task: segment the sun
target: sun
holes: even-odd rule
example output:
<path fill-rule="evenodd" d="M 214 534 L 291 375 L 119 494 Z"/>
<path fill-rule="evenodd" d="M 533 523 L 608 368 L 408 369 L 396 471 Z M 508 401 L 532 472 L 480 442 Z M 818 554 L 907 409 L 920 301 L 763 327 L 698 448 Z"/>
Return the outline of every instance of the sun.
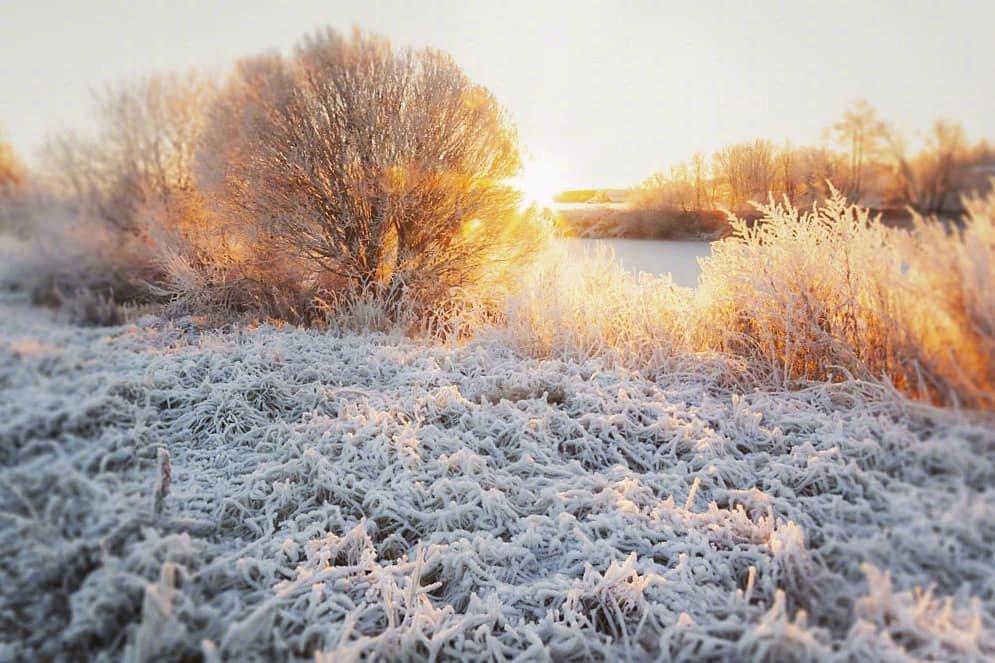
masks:
<path fill-rule="evenodd" d="M 565 188 L 563 172 L 553 161 L 530 158 L 524 160 L 522 172 L 512 180 L 512 185 L 522 193 L 524 206 L 537 205 L 543 207 L 553 206 L 554 196 Z"/>

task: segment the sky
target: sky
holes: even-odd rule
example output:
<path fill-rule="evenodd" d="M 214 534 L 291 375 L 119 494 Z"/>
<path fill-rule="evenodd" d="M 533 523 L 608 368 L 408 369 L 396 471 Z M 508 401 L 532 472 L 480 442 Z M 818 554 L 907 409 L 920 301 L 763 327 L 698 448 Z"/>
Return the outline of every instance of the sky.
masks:
<path fill-rule="evenodd" d="M 630 2 L 456 1 L 418 2 L 303 0 L 0 0 L 0 125 L 17 149 L 30 158 L 50 132 L 88 127 L 93 91 L 155 72 L 201 68 L 219 71 L 240 56 L 272 49 L 289 50 L 299 37 L 327 24 L 346 31 L 354 25 L 390 37 L 396 44 L 437 47 L 450 52 L 474 80 L 489 87 L 517 122 L 532 180 L 556 189 L 592 186 L 628 186 L 698 150 L 710 152 L 728 143 L 760 137 L 813 144 L 853 99 L 866 98 L 889 120 L 909 130 L 924 130 L 938 115 L 961 121 L 971 138 L 995 137 L 995 61 L 990 48 L 995 2 L 796 1 L 792 2 Z"/>

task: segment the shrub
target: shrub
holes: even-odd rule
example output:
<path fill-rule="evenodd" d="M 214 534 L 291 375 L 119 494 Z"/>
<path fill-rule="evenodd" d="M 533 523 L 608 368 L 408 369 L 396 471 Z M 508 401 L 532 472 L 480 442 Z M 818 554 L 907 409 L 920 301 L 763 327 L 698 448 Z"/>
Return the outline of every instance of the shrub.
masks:
<path fill-rule="evenodd" d="M 72 307 L 75 301 L 145 302 L 163 298 L 157 287 L 166 276 L 163 258 L 167 247 L 183 246 L 188 254 L 211 234 L 212 221 L 192 177 L 192 160 L 198 142 L 206 104 L 212 93 L 211 82 L 193 74 L 185 76 L 156 76 L 103 92 L 98 98 L 97 131 L 92 137 L 64 133 L 49 140 L 42 154 L 41 168 L 32 191 L 21 196 L 20 213 L 28 245 L 15 266 L 21 285 L 30 291 L 35 300 Z M 217 247 L 209 246 L 203 252 L 214 252 Z"/>
<path fill-rule="evenodd" d="M 965 200 L 968 214 L 960 225 L 947 225 L 936 219 L 917 218 L 911 231 L 890 228 L 834 191 L 829 200 L 806 211 L 775 202 L 759 206 L 760 218 L 752 222 L 731 215 L 733 235 L 712 245 L 712 256 L 702 259 L 701 283 L 695 292 L 674 287 L 668 279 L 627 273 L 606 251 L 568 262 L 563 252 L 550 251 L 509 301 L 502 327 L 510 345 L 533 356 L 579 359 L 597 358 L 652 374 L 680 369 L 693 360 L 695 373 L 714 372 L 720 381 L 745 387 L 797 388 L 824 382 L 851 381 L 882 382 L 915 398 L 943 404 L 995 410 L 995 254 L 995 194 Z"/>
<path fill-rule="evenodd" d="M 148 284 L 159 276 L 155 253 L 157 249 L 146 236 L 120 232 L 90 217 L 82 216 L 62 202 L 39 194 L 30 200 L 27 237 L 22 240 L 4 257 L 3 278 L 7 286 L 25 290 L 35 303 L 54 306 L 68 305 L 72 300 L 97 298 L 118 303 L 147 301 L 150 295 Z"/>
<path fill-rule="evenodd" d="M 211 112 L 205 147 L 199 160 L 200 183 L 235 232 L 253 246 L 263 245 L 298 265 L 316 289 L 337 293 L 352 292 L 430 309 L 443 305 L 457 288 L 492 280 L 535 249 L 542 236 L 528 216 L 517 213 L 520 196 L 503 182 L 520 168 L 516 135 L 494 98 L 483 88 L 472 83 L 446 54 L 432 50 L 396 50 L 384 39 L 354 33 L 349 39 L 327 29 L 303 41 L 289 60 L 275 55 L 243 61 L 226 83 Z"/>
<path fill-rule="evenodd" d="M 848 205 L 842 196 L 834 197 L 822 208 L 814 207 L 810 213 L 773 203 L 761 208 L 765 218 L 751 228 L 740 218 L 732 218 L 734 237 L 714 244 L 712 256 L 703 261 L 701 301 L 703 324 L 697 329 L 706 336 L 698 342 L 717 345 L 720 349 L 746 355 L 761 363 L 775 383 L 786 385 L 800 379 L 828 379 L 846 371 L 858 377 L 866 377 L 861 370 L 876 349 L 891 342 L 885 337 L 897 327 L 880 316 L 891 308 L 878 298 L 894 291 L 902 265 L 885 240 L 885 229 L 871 220 L 867 212 Z"/>
<path fill-rule="evenodd" d="M 559 210 L 557 216 L 566 231 L 575 236 L 593 238 L 610 238 L 615 237 L 641 239 L 698 240 L 713 240 L 729 233 L 729 225 L 725 214 L 717 211 L 684 211 L 668 209 L 592 205 Z"/>
<path fill-rule="evenodd" d="M 94 218 L 116 230 L 138 234 L 149 224 L 141 217 L 149 207 L 168 212 L 168 219 L 158 218 L 156 222 L 170 221 L 180 228 L 188 223 L 192 197 L 196 198 L 192 166 L 207 107 L 214 93 L 212 81 L 196 74 L 182 75 L 157 75 L 104 91 L 97 98 L 97 132 L 91 136 L 62 134 L 49 139 L 44 151 L 45 174 L 54 192 L 74 207 L 80 215 Z"/>
<path fill-rule="evenodd" d="M 995 191 L 984 196 L 964 198 L 967 213 L 960 225 L 949 226 L 921 217 L 916 218 L 913 233 L 901 236 L 903 259 L 907 262 L 913 296 L 922 302 L 919 336 L 932 347 L 930 369 L 940 375 L 944 386 L 954 399 L 971 404 L 995 409 L 995 277 Z"/>
<path fill-rule="evenodd" d="M 25 171 L 12 146 L 5 141 L 2 131 L 0 131 L 0 233 L 19 235 L 23 234 L 23 210 L 25 194 Z"/>

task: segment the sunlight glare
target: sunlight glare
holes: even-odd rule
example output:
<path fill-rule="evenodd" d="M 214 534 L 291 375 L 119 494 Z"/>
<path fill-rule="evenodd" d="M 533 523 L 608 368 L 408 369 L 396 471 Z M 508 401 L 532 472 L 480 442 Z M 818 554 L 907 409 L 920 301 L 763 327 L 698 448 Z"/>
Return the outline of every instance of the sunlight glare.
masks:
<path fill-rule="evenodd" d="M 522 172 L 512 180 L 512 185 L 522 193 L 523 198 L 522 202 L 523 208 L 534 204 L 543 207 L 548 207 L 552 205 L 554 196 L 558 193 L 567 188 L 563 170 L 552 160 L 528 157 L 523 160 Z"/>

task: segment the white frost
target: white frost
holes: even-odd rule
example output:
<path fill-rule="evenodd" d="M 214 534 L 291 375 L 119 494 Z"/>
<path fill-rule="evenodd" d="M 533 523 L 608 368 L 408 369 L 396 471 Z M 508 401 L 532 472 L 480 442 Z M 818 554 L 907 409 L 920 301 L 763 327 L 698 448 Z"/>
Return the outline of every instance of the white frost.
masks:
<path fill-rule="evenodd" d="M 371 655 L 405 659 L 587 659 L 981 659 L 995 655 L 995 473 L 993 428 L 947 412 L 940 421 L 900 400 L 869 400 L 859 384 L 814 387 L 793 393 L 733 393 L 707 376 L 663 375 L 654 380 L 593 362 L 541 361 L 519 357 L 495 339 L 454 347 L 381 336 L 344 336 L 269 327 L 213 332 L 147 318 L 139 325 L 97 330 L 74 328 L 8 301 L 0 315 L 0 658 L 94 657 L 348 660 Z"/>

